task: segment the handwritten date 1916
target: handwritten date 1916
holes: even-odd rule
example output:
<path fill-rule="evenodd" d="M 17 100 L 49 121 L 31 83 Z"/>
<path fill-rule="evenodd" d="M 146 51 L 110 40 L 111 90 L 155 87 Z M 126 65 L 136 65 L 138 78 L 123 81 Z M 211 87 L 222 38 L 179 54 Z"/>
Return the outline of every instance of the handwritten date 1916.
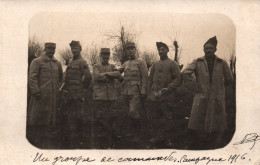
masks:
<path fill-rule="evenodd" d="M 246 135 L 243 139 L 242 141 L 232 144 L 234 145 L 238 145 L 246 143 L 253 143 L 250 149 L 250 150 L 255 146 L 256 142 L 260 140 L 260 136 L 256 133 L 248 133 L 250 134 L 246 134 Z"/>

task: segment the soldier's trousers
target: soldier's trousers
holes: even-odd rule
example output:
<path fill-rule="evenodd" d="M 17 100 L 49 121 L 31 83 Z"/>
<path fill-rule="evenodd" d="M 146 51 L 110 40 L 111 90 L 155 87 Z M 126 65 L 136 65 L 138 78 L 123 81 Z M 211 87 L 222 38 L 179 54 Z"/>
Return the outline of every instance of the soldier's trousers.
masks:
<path fill-rule="evenodd" d="M 143 103 L 139 94 L 136 95 L 126 95 L 125 98 L 126 105 L 129 107 L 128 118 L 129 127 L 128 128 L 129 132 L 125 135 L 128 136 L 128 135 L 130 136 L 134 139 L 131 139 L 134 141 L 138 139 L 138 141 L 143 139 L 141 138 L 146 138 L 147 130 L 146 132 L 147 126 L 147 124 L 145 118 L 147 117 L 145 112 L 144 101 Z"/>
<path fill-rule="evenodd" d="M 107 143 L 102 145 L 101 147 L 102 140 L 97 142 L 98 148 L 104 148 L 109 147 L 115 138 L 118 132 L 117 125 L 117 109 L 115 105 L 115 101 L 96 101 L 98 100 L 94 101 L 93 110 L 93 118 L 94 116 L 93 123 L 93 129 L 96 140 L 101 139 L 103 139 L 103 143 Z"/>
<path fill-rule="evenodd" d="M 74 144 L 79 143 L 79 139 L 82 134 L 83 118 L 84 113 L 83 106 L 84 101 L 73 99 L 69 100 L 68 100 L 64 107 L 65 107 L 64 115 L 65 117 L 66 122 L 65 129 L 66 127 L 65 132 L 67 135 L 65 136 L 69 138 L 69 142 L 73 145 Z"/>
<path fill-rule="evenodd" d="M 139 94 L 135 94 L 137 95 L 126 95 L 125 97 L 125 101 L 128 107 L 129 107 L 129 111 L 128 116 L 132 118 L 140 118 L 140 113 L 139 111 L 141 107 L 141 99 Z"/>
<path fill-rule="evenodd" d="M 151 124 L 150 131 L 150 136 L 152 139 L 156 138 L 158 142 L 159 141 L 165 140 L 167 139 L 171 139 L 173 134 L 172 127 L 173 129 L 173 121 L 172 117 L 173 113 L 173 107 L 168 106 L 167 102 L 165 102 L 162 100 L 158 101 L 153 101 L 150 103 L 150 107 L 149 109 L 151 116 L 151 121 L 150 126 Z"/>

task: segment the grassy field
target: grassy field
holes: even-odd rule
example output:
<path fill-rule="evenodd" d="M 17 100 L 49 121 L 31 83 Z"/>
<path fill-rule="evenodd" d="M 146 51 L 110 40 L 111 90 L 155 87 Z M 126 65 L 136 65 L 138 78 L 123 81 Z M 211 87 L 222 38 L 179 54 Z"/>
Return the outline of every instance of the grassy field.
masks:
<path fill-rule="evenodd" d="M 124 98 L 120 93 L 121 89 L 119 83 L 117 86 L 118 99 L 113 107 L 117 109 L 117 116 L 113 119 L 116 124 L 117 132 L 115 137 L 110 141 L 106 138 L 102 138 L 94 137 L 92 133 L 96 130 L 92 127 L 91 118 L 91 111 L 94 111 L 92 96 L 93 90 L 91 86 L 87 91 L 84 107 L 84 120 L 81 135 L 77 140 L 75 138 L 76 148 L 89 149 L 105 149 L 109 148 L 118 149 L 141 149 L 168 148 L 185 149 L 187 143 L 193 140 L 189 135 L 187 127 L 193 101 L 194 93 L 187 89 L 182 85 L 177 91 L 177 102 L 176 106 L 172 108 L 173 113 L 172 120 L 143 118 L 141 120 L 142 128 L 140 141 L 133 141 L 133 137 L 125 136 L 129 133 L 134 133 L 130 126 L 127 116 L 128 112 L 128 107 L 125 105 Z M 231 139 L 235 130 L 235 116 L 236 112 L 235 107 L 235 103 L 234 86 L 230 86 L 226 88 L 226 108 L 229 130 L 227 131 L 224 144 L 227 144 Z M 40 148 L 46 148 L 65 149 L 69 148 L 65 138 L 67 132 L 61 132 L 50 138 L 48 142 L 43 147 L 40 141 L 36 142 L 32 139 L 36 139 L 34 131 L 29 127 L 27 127 L 27 137 L 31 143 Z M 147 117 L 153 110 L 153 103 L 146 100 L 144 103 Z M 160 132 L 164 138 L 163 140 L 158 139 Z M 62 121 L 58 121 L 61 125 L 64 124 L 63 119 L 59 119 Z M 168 139 L 166 145 L 165 139 Z M 165 129 L 169 131 L 161 131 Z M 157 139 L 154 142 L 153 139 Z"/>

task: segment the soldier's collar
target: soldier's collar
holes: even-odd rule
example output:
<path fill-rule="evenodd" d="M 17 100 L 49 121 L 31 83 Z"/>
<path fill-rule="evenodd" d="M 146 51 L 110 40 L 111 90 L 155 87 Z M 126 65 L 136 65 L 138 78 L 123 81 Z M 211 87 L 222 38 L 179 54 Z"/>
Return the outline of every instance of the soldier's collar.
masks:
<path fill-rule="evenodd" d="M 163 61 L 168 59 L 168 56 L 164 57 L 166 58 L 160 58 L 160 60 L 164 60 Z"/>
<path fill-rule="evenodd" d="M 45 61 L 47 62 L 51 60 L 55 62 L 57 62 L 57 59 L 53 57 L 54 58 L 49 58 L 47 55 L 43 54 L 42 57 L 44 60 Z"/>
<path fill-rule="evenodd" d="M 76 57 L 73 56 L 73 60 L 74 60 L 78 59 L 82 57 L 81 54 Z"/>
<path fill-rule="evenodd" d="M 136 59 L 136 56 L 132 57 L 133 58 L 129 57 L 129 60 L 133 60 Z"/>
<path fill-rule="evenodd" d="M 107 62 L 101 61 L 101 64 L 104 65 L 109 65 L 109 63 Z"/>
<path fill-rule="evenodd" d="M 224 61 L 216 55 L 215 54 L 215 59 L 219 62 Z M 206 60 L 205 54 L 204 56 L 197 59 L 198 61 L 205 60 Z"/>

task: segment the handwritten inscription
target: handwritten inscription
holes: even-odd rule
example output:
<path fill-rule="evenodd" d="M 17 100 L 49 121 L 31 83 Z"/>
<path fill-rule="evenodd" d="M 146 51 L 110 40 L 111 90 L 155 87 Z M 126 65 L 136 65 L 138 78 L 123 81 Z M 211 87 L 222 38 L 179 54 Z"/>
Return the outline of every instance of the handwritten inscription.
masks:
<path fill-rule="evenodd" d="M 74 165 L 78 165 L 81 163 L 97 162 L 104 163 L 112 163 L 116 161 L 119 162 L 149 162 L 153 161 L 160 162 L 167 162 L 165 161 L 181 164 L 197 164 L 201 162 L 202 163 L 208 165 L 212 162 L 218 162 L 220 163 L 225 162 L 231 164 L 233 164 L 240 161 L 250 161 L 250 158 L 248 157 L 248 153 L 229 155 L 225 158 L 221 157 L 211 157 L 207 156 L 195 157 L 191 157 L 187 155 L 177 156 L 175 150 L 168 155 L 164 156 L 152 157 L 121 157 L 117 159 L 110 157 L 104 157 L 100 159 L 94 159 L 89 157 L 85 158 L 82 157 L 84 156 L 72 157 L 66 157 L 60 156 L 56 157 L 52 160 L 46 157 L 45 157 L 42 152 L 40 155 L 38 152 L 33 160 L 33 162 L 50 162 L 50 165 L 57 165 L 68 162 L 69 164 L 73 163 Z"/>
<path fill-rule="evenodd" d="M 225 162 L 225 164 L 234 164 L 241 161 L 246 162 L 250 162 L 251 160 L 249 154 L 249 153 L 236 154 L 226 155 L 226 157 L 211 157 L 207 156 L 191 157 L 189 155 L 185 154 L 186 155 L 177 156 L 176 152 L 174 151 L 168 155 L 152 157 L 121 157 L 117 158 L 107 157 L 106 156 L 101 158 L 102 159 L 96 159 L 88 157 L 79 156 L 73 157 L 68 157 L 58 156 L 52 159 L 49 158 L 43 155 L 43 153 L 36 153 L 36 154 L 33 159 L 33 162 L 48 163 L 48 162 L 52 165 L 56 165 L 68 162 L 77 165 L 85 163 L 95 162 L 104 163 L 109 163 L 113 164 L 113 162 L 147 162 L 167 162 L 165 161 L 181 164 L 197 164 L 201 162 L 206 164 L 207 165 L 211 163 L 212 162 L 218 162 L 220 163 Z M 234 144 L 234 145 L 238 145 L 248 143 L 252 143 L 250 150 L 254 149 L 253 148 L 260 139 L 259 135 L 256 133 L 249 133 L 251 134 L 246 134 L 244 138 L 240 141 Z"/>
<path fill-rule="evenodd" d="M 252 143 L 252 147 L 251 145 L 250 150 L 253 149 L 254 145 L 255 147 L 256 142 L 260 140 L 260 138 L 258 134 L 256 133 L 249 133 L 251 134 L 246 134 L 246 135 L 243 139 L 242 141 L 232 144 L 234 145 L 238 145 L 248 143 Z"/>
<path fill-rule="evenodd" d="M 47 158 L 43 157 L 43 154 L 40 154 L 38 152 L 33 160 L 33 162 L 38 162 L 36 161 L 41 162 L 45 162 L 50 161 L 49 158 Z"/>

